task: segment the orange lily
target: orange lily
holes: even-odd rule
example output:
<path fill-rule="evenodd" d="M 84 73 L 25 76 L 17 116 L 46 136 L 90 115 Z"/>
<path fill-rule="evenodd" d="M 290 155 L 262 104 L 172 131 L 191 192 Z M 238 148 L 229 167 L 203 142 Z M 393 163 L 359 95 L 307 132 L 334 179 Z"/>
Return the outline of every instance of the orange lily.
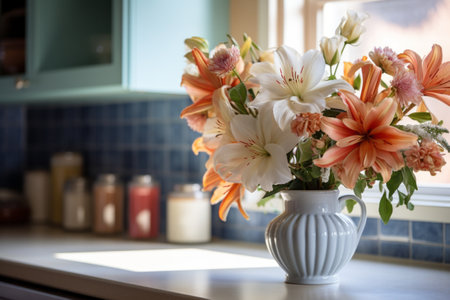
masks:
<path fill-rule="evenodd" d="M 216 188 L 210 201 L 213 205 L 221 201 L 219 209 L 219 216 L 222 221 L 226 221 L 226 218 L 232 203 L 236 202 L 238 208 L 245 219 L 249 219 L 249 217 L 245 211 L 242 206 L 241 199 L 244 195 L 244 188 L 242 184 L 236 183 L 229 183 L 223 180 L 215 171 L 212 164 L 207 170 L 203 178 L 203 185 L 205 192 Z"/>
<path fill-rule="evenodd" d="M 320 167 L 327 168 L 342 163 L 343 167 L 343 173 L 340 179 L 347 188 L 354 188 L 356 182 L 361 171 L 371 167 L 377 172 L 381 174 L 384 182 L 389 181 L 392 170 L 398 170 L 404 166 L 404 161 L 399 151 L 417 144 L 417 136 L 411 133 L 404 132 L 390 125 L 398 106 L 392 98 L 383 99 L 378 105 L 370 102 L 365 103 L 352 93 L 341 89 L 339 95 L 348 107 L 347 116 L 341 119 L 326 117 L 322 118 L 321 130 L 328 134 L 333 140 L 337 141 L 336 145 L 327 150 L 322 158 L 314 160 L 314 164 Z"/>
<path fill-rule="evenodd" d="M 410 64 L 409 68 L 413 70 L 416 75 L 418 81 L 423 87 L 421 91 L 423 95 L 429 96 L 439 100 L 448 105 L 450 105 L 450 61 L 448 62 L 442 63 L 442 50 L 441 46 L 434 44 L 429 54 L 422 60 L 420 56 L 415 52 L 411 50 L 406 50 L 401 54 L 398 57 Z"/>
<path fill-rule="evenodd" d="M 363 82 L 360 99 L 364 102 L 374 102 L 380 100 L 375 97 L 378 95 L 378 90 L 380 83 L 382 74 L 382 70 L 378 67 L 369 61 L 366 58 L 352 65 L 346 76 L 352 78 L 357 70 L 361 68 L 363 77 Z"/>
<path fill-rule="evenodd" d="M 193 48 L 192 54 L 199 71 L 199 76 L 195 76 L 187 73 L 183 74 L 181 85 L 185 87 L 187 92 L 193 101 L 194 103 L 184 109 L 181 113 L 182 118 L 192 114 L 203 113 L 212 108 L 212 99 L 214 91 L 224 85 L 234 86 L 239 83 L 239 79 L 229 75 L 222 78 L 211 72 L 208 68 L 210 61 L 198 48 Z M 237 67 L 238 71 L 242 71 L 244 65 L 238 63 Z"/>

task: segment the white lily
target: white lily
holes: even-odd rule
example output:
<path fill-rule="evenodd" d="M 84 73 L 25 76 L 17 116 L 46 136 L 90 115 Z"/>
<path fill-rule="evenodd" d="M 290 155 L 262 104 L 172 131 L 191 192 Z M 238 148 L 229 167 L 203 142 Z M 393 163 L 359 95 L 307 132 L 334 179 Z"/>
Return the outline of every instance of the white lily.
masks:
<path fill-rule="evenodd" d="M 231 106 L 227 90 L 229 86 L 225 85 L 220 88 L 215 90 L 212 97 L 212 102 L 214 110 L 216 113 L 216 115 L 207 119 L 204 127 L 203 134 L 203 140 L 206 146 L 211 149 L 216 149 L 221 146 L 225 144 L 231 143 L 233 139 L 230 128 L 230 122 L 235 114 Z"/>
<path fill-rule="evenodd" d="M 317 50 L 310 50 L 302 56 L 295 50 L 286 46 L 282 46 L 275 51 L 274 64 L 266 63 L 268 62 L 257 63 L 252 66 L 251 71 L 260 85 L 260 91 L 251 105 L 258 108 L 269 103 L 273 103 L 273 111 L 276 122 L 283 130 L 287 130 L 290 126 L 291 122 L 297 114 L 306 112 L 319 113 L 326 108 L 326 103 L 325 98 L 337 90 L 342 89 L 353 91 L 352 87 L 348 83 L 341 79 L 328 81 L 322 80 L 325 74 L 325 62 L 322 53 Z"/>
<path fill-rule="evenodd" d="M 222 146 L 215 151 L 213 158 L 215 170 L 226 182 L 242 183 L 246 189 L 251 192 L 255 191 L 259 184 L 264 191 L 271 191 L 274 184 L 280 184 L 285 183 L 292 179 L 286 155 L 298 142 L 298 137 L 289 131 L 282 131 L 275 122 L 272 111 L 268 108 L 264 108 L 259 111 L 257 118 L 247 115 L 235 115 L 231 121 L 231 131 L 236 142 Z"/>

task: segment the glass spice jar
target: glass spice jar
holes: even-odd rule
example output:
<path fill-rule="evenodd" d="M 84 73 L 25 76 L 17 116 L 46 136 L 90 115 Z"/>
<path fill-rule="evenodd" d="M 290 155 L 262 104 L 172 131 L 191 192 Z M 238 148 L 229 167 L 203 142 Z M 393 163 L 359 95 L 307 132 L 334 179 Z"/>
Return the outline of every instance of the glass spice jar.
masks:
<path fill-rule="evenodd" d="M 128 210 L 129 217 L 128 220 L 129 236 L 133 238 L 150 238 L 157 237 L 159 230 L 159 208 L 160 190 L 159 186 L 150 175 L 139 175 L 134 176 L 128 187 L 128 199 L 129 203 Z"/>
<path fill-rule="evenodd" d="M 101 234 L 111 234 L 123 232 L 123 207 L 124 195 L 123 186 L 116 175 L 112 174 L 101 174 L 98 178 L 94 185 L 94 221 L 93 232 Z"/>
<path fill-rule="evenodd" d="M 182 184 L 174 186 L 174 191 L 169 194 L 167 205 L 167 241 L 177 243 L 203 243 L 211 240 L 211 206 L 209 202 L 209 193 L 202 192 L 200 184 Z"/>
<path fill-rule="evenodd" d="M 61 152 L 53 155 L 51 159 L 51 186 L 52 190 L 50 218 L 52 223 L 56 225 L 62 225 L 63 201 L 63 191 L 65 182 L 70 178 L 82 176 L 82 167 L 83 161 L 82 157 L 79 153 L 71 152 Z"/>
<path fill-rule="evenodd" d="M 86 230 L 90 228 L 91 224 L 91 205 L 90 196 L 88 192 L 86 179 L 78 177 L 67 180 L 65 185 L 63 197 L 63 228 L 70 230 Z"/>

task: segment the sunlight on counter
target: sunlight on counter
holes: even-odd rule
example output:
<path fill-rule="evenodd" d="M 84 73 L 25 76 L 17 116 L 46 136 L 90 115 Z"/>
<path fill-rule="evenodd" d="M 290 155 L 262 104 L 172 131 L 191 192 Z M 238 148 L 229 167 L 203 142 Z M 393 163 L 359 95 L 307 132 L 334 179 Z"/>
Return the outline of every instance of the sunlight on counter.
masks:
<path fill-rule="evenodd" d="M 277 263 L 273 259 L 262 258 L 245 255 L 228 253 L 208 250 L 189 248 L 182 249 L 135 250 L 131 251 L 106 251 L 86 252 L 54 253 L 55 258 L 60 259 L 114 268 L 137 272 L 153 272 L 198 270 L 255 268 L 278 267 Z"/>

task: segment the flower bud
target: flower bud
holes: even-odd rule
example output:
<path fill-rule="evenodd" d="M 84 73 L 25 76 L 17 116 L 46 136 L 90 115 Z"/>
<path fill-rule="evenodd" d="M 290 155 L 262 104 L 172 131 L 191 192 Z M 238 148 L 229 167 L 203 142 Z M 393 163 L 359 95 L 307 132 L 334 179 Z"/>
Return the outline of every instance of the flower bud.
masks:
<path fill-rule="evenodd" d="M 331 38 L 324 37 L 321 39 L 320 46 L 322 52 L 326 63 L 327 64 L 331 66 L 334 65 L 340 61 L 340 56 L 344 41 L 346 40 L 346 38 L 342 36 L 335 36 Z"/>
<path fill-rule="evenodd" d="M 198 48 L 200 51 L 208 53 L 209 51 L 209 47 L 208 42 L 206 39 L 199 37 L 194 37 L 196 36 L 184 40 L 184 42 L 187 47 L 192 50 L 194 48 Z"/>
<path fill-rule="evenodd" d="M 361 25 L 363 21 L 368 18 L 368 15 L 358 12 L 351 10 L 347 10 L 347 17 L 343 17 L 340 24 L 336 30 L 336 34 L 347 38 L 347 44 L 352 44 L 357 42 L 360 36 L 366 29 Z"/>

